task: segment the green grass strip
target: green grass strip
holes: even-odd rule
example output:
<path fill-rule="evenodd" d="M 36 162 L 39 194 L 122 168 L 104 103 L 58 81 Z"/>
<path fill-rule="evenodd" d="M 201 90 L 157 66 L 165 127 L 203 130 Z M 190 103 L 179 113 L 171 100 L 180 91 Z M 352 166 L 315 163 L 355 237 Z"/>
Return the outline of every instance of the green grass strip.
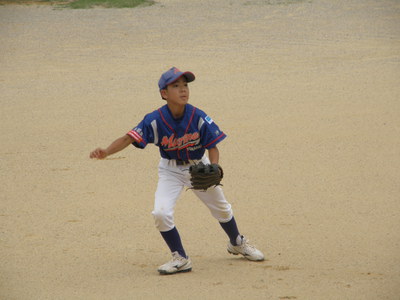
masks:
<path fill-rule="evenodd" d="M 96 7 L 113 8 L 131 8 L 139 6 L 149 6 L 155 3 L 153 2 L 155 1 L 143 0 L 77 0 L 69 3 L 64 6 L 69 7 L 75 9 L 84 9 Z"/>
<path fill-rule="evenodd" d="M 13 4 L 28 4 L 26 5 L 35 4 L 42 4 L 53 5 L 57 6 L 61 8 L 86 9 L 95 7 L 112 8 L 131 8 L 139 6 L 148 6 L 152 5 L 156 2 L 152 0 L 0 0 L 0 5 Z"/>

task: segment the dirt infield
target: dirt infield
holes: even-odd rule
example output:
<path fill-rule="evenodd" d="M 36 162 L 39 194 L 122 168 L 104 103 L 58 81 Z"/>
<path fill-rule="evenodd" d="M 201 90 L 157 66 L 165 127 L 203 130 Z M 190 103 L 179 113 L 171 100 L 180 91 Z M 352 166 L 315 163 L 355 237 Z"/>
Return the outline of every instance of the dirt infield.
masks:
<path fill-rule="evenodd" d="M 1 181 L 0 212 L 0 299 L 372 299 L 399 299 L 400 291 L 400 25 L 400 2 L 393 0 L 236 1 L 230 0 L 210 1 L 161 0 L 155 6 L 132 9 L 66 10 L 43 6 L 0 6 L 0 85 L 1 123 L 0 177 Z M 157 82 L 161 73 L 172 66 L 195 72 L 197 79 L 191 85 L 191 103 L 205 110 L 229 136 L 220 146 L 221 162 L 225 172 L 224 191 L 233 208 L 241 231 L 266 254 L 266 262 L 254 263 L 229 255 L 226 250 L 227 238 L 205 207 L 188 191 L 184 192 L 176 209 L 176 222 L 193 263 L 193 272 L 170 276 L 159 276 L 156 268 L 171 257 L 154 225 L 151 213 L 157 176 L 158 150 L 151 145 L 144 151 L 129 148 L 103 161 L 89 160 L 89 152 L 98 146 L 105 146 L 132 128 L 149 112 L 164 104 L 158 95 Z"/>

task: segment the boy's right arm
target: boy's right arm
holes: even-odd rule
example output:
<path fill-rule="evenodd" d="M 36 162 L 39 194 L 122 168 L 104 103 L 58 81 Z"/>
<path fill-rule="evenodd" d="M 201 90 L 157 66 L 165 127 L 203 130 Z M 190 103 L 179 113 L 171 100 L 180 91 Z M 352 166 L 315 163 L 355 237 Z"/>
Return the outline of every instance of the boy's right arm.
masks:
<path fill-rule="evenodd" d="M 113 142 L 105 149 L 101 148 L 98 148 L 94 150 L 90 153 L 90 158 L 104 159 L 108 156 L 120 151 L 126 148 L 126 147 L 134 142 L 134 139 L 128 135 L 124 135 Z"/>

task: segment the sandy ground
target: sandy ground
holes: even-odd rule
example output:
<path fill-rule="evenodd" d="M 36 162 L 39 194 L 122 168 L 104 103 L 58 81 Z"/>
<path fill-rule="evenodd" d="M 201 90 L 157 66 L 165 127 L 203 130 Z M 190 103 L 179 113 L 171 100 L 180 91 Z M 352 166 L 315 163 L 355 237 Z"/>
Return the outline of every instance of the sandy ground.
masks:
<path fill-rule="evenodd" d="M 391 0 L 237 1 L 233 0 L 207 1 L 162 0 L 152 7 L 129 9 L 62 10 L 44 6 L 0 6 L 0 83 L 1 125 L 0 176 L 0 299 L 364 299 L 400 299 L 400 1 Z M 225 170 L 224 191 L 233 207 L 241 231 L 266 254 L 267 261 L 256 264 L 226 253 L 226 236 L 204 206 L 188 191 L 183 194 L 176 211 L 176 222 L 193 263 L 193 272 L 171 276 L 158 276 L 157 267 L 171 257 L 155 227 L 151 213 L 157 176 L 158 150 L 151 145 L 144 151 L 129 148 L 104 161 L 92 161 L 87 156 L 94 147 L 107 145 L 137 124 L 145 114 L 164 104 L 159 97 L 157 84 L 160 74 L 171 66 L 193 71 L 198 78 L 191 85 L 191 103 L 205 110 L 229 136 L 220 146 L 221 163 Z"/>

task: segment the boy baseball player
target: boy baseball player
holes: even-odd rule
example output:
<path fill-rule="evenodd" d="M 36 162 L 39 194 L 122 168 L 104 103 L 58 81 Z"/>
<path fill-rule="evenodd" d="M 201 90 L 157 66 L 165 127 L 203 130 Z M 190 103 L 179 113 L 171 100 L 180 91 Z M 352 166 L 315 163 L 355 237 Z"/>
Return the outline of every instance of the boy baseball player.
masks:
<path fill-rule="evenodd" d="M 195 75 L 190 72 L 182 72 L 174 67 L 162 74 L 158 84 L 162 99 L 166 100 L 166 105 L 146 115 L 140 123 L 126 134 L 113 142 L 106 148 L 98 148 L 90 153 L 90 158 L 102 159 L 122 150 L 132 143 L 135 147 L 143 149 L 147 144 L 152 143 L 159 147 L 161 157 L 158 169 L 159 179 L 155 195 L 154 208 L 152 212 L 156 225 L 172 254 L 172 259 L 157 269 L 160 274 L 171 274 L 179 272 L 189 272 L 192 268 L 192 264 L 183 247 L 179 233 L 174 223 L 174 211 L 176 203 L 184 187 L 191 187 L 189 167 L 199 163 L 208 164 L 219 164 L 219 151 L 216 145 L 227 137 L 209 116 L 201 110 L 189 104 L 189 92 L 188 83 L 195 80 Z M 265 259 L 263 253 L 250 244 L 246 238 L 240 234 L 230 205 L 227 201 L 220 186 L 210 187 L 206 191 L 192 190 L 196 195 L 209 209 L 212 215 L 217 219 L 229 238 L 227 249 L 229 253 L 236 255 L 240 254 L 252 261 L 261 261 Z M 207 149 L 208 156 L 204 155 Z"/>

